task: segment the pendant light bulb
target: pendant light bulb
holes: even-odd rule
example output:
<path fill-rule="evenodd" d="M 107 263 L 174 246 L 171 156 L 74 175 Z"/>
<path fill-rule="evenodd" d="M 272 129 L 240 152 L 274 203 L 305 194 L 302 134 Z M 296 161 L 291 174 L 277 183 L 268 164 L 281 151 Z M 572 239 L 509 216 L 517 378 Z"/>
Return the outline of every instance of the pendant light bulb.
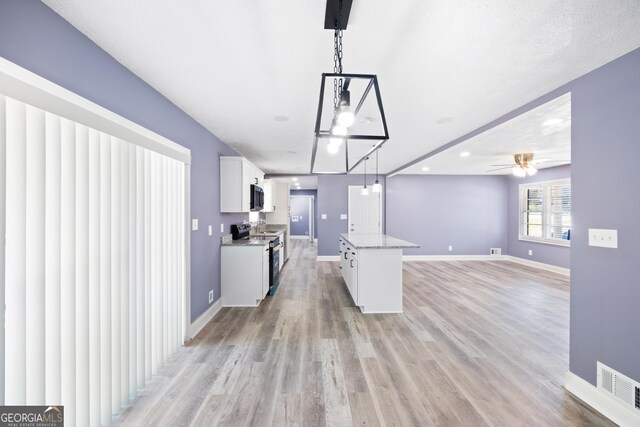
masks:
<path fill-rule="evenodd" d="M 332 135 L 342 136 L 346 136 L 348 132 L 346 127 L 337 124 L 332 127 L 331 132 Z"/>
<path fill-rule="evenodd" d="M 335 154 L 339 152 L 341 144 L 342 139 L 334 139 L 339 142 L 333 142 L 334 138 L 331 138 L 330 142 L 327 146 L 327 150 L 329 154 Z"/>
<path fill-rule="evenodd" d="M 361 195 L 366 196 L 370 195 L 369 194 L 369 190 L 367 186 L 363 187 L 361 191 Z"/>
<path fill-rule="evenodd" d="M 537 173 L 537 169 L 534 166 L 528 165 L 525 170 L 528 175 L 531 176 L 535 175 Z"/>
<path fill-rule="evenodd" d="M 353 125 L 355 121 L 355 116 L 351 110 L 349 106 L 344 106 L 339 108 L 340 109 L 336 117 L 336 121 L 337 125 L 347 128 Z"/>
<path fill-rule="evenodd" d="M 372 187 L 372 192 L 375 193 L 380 193 L 382 189 L 382 185 L 380 184 L 378 180 L 376 180 Z"/>

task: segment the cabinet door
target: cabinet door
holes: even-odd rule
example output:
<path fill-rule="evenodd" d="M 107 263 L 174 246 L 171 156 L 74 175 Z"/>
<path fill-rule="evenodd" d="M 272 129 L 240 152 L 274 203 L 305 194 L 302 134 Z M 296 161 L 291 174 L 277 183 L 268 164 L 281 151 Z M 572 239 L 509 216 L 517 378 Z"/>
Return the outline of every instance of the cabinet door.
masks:
<path fill-rule="evenodd" d="M 358 295 L 358 261 L 354 258 L 350 258 L 350 265 L 350 292 L 356 306 L 360 305 Z"/>
<path fill-rule="evenodd" d="M 262 275 L 262 298 L 265 297 L 269 290 L 269 278 L 270 274 L 269 265 L 269 247 L 267 246 L 263 252 Z"/>
<path fill-rule="evenodd" d="M 267 179 L 263 181 L 264 185 L 263 187 L 264 195 L 264 203 L 263 212 L 274 212 L 274 188 L 276 183 L 273 180 Z"/>

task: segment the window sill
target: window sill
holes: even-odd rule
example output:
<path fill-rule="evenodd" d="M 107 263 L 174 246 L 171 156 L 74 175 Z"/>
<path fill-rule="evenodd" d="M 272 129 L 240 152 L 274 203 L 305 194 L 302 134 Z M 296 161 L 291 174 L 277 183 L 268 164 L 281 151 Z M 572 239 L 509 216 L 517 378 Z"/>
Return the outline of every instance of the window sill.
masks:
<path fill-rule="evenodd" d="M 558 241 L 550 240 L 538 239 L 532 238 L 528 238 L 520 236 L 518 241 L 523 241 L 535 243 L 545 244 L 550 245 L 570 248 L 571 244 L 569 240 Z"/>

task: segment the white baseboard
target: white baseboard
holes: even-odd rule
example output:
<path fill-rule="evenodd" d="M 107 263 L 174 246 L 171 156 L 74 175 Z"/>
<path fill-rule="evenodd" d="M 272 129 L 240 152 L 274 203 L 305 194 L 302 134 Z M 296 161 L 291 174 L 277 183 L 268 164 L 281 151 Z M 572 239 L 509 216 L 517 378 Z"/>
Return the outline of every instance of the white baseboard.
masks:
<path fill-rule="evenodd" d="M 507 255 L 403 255 L 403 261 L 485 261 L 509 261 L 560 274 L 567 276 L 570 276 L 570 269 L 565 268 Z"/>
<path fill-rule="evenodd" d="M 543 263 L 530 260 L 512 256 L 506 255 L 503 257 L 505 260 L 537 268 L 556 273 L 564 275 L 570 277 L 570 269 Z"/>
<path fill-rule="evenodd" d="M 189 339 L 194 338 L 206 325 L 219 311 L 222 307 L 222 299 L 220 298 L 211 305 L 211 306 L 190 325 L 189 332 Z"/>
<path fill-rule="evenodd" d="M 499 260 L 503 260 L 505 256 L 499 255 L 404 255 L 402 259 L 405 261 L 458 261 Z"/>
<path fill-rule="evenodd" d="M 310 237 L 307 235 L 292 235 L 291 234 L 290 239 L 306 240 L 310 240 Z"/>
<path fill-rule="evenodd" d="M 316 257 L 316 261 L 338 261 L 340 260 L 340 256 L 339 255 L 337 256 L 318 256 Z"/>
<path fill-rule="evenodd" d="M 565 376 L 564 388 L 573 395 L 615 423 L 622 427 L 633 426 L 640 426 L 640 415 L 634 413 L 630 410 L 607 396 L 590 383 L 571 372 L 567 372 Z"/>

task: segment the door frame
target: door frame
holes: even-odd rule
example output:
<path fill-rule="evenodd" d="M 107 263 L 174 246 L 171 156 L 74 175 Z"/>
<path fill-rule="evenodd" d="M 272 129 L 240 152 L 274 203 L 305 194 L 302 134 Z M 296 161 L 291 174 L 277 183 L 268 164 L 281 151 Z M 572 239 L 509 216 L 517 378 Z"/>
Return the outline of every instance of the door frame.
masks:
<path fill-rule="evenodd" d="M 349 185 L 347 190 L 348 192 L 348 203 L 347 232 L 349 232 L 351 215 L 351 190 L 357 188 L 361 190 L 362 186 L 356 185 Z M 383 208 L 382 196 L 383 192 L 379 192 L 379 227 L 378 232 L 382 235 L 382 227 L 383 219 L 382 215 L 383 213 L 382 206 Z M 373 193 L 370 188 L 370 195 Z"/>
<path fill-rule="evenodd" d="M 315 212 L 314 208 L 315 204 L 315 196 L 311 195 L 304 195 L 290 195 L 290 198 L 307 198 L 309 205 L 309 227 L 308 232 L 309 232 L 308 236 L 310 241 L 312 242 L 316 240 L 315 231 Z M 290 238 L 295 239 L 301 239 L 305 236 L 297 236 L 291 235 Z M 291 223 L 291 214 L 289 220 Z"/>

